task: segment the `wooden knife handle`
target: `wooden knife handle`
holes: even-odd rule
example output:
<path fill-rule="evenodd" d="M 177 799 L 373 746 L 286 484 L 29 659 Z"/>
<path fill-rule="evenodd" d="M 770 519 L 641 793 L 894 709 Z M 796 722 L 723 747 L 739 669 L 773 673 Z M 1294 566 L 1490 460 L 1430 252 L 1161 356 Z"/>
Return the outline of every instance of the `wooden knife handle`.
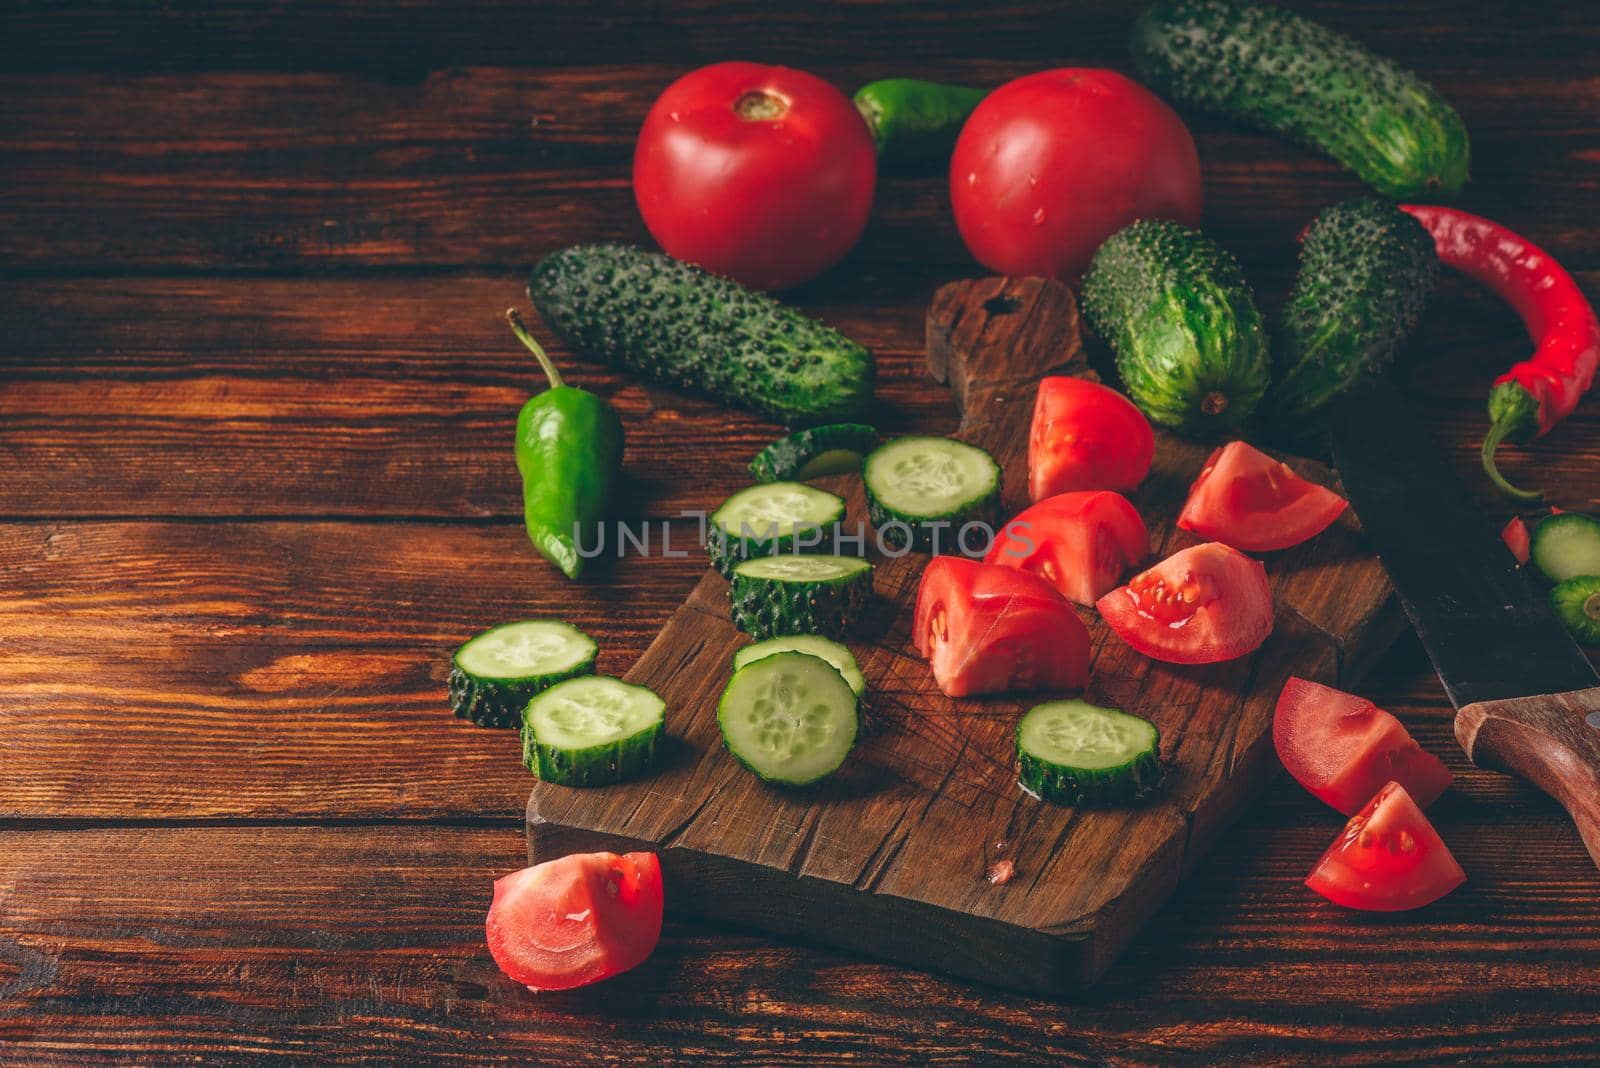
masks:
<path fill-rule="evenodd" d="M 1501 768 L 1523 776 L 1560 802 L 1570 813 L 1594 862 L 1600 867 L 1600 687 L 1567 693 L 1481 702 L 1460 708 L 1455 719 L 1456 737 L 1474 764 Z"/>

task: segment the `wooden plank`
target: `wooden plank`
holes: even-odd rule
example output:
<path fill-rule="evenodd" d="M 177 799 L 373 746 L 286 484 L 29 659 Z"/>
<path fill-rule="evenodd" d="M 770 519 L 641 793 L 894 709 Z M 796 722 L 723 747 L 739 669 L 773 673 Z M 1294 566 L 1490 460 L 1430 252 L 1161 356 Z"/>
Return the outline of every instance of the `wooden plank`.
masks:
<path fill-rule="evenodd" d="M 593 633 L 601 645 L 599 670 L 620 673 L 630 666 L 705 566 L 703 558 L 629 557 L 596 569 L 590 581 L 575 586 L 537 558 L 518 524 L 78 523 L 0 525 L 0 818 L 378 818 L 519 816 L 529 782 L 515 732 L 479 728 L 451 716 L 444 696 L 449 656 L 464 638 L 496 622 L 535 615 L 558 615 Z"/>
<path fill-rule="evenodd" d="M 501 311 L 523 300 L 520 272 L 422 277 L 37 280 L 0 282 L 0 516 L 253 515 L 500 518 L 520 517 L 520 486 L 509 449 L 517 409 L 535 384 L 531 361 L 505 330 Z M 623 515 L 659 517 L 714 506 L 745 483 L 742 462 L 781 430 L 773 424 L 613 372 L 552 343 L 570 378 L 612 399 L 624 417 L 628 439 Z M 1396 375 L 1475 484 L 1484 399 L 1490 381 L 1529 347 L 1511 312 L 1464 283 L 1450 281 L 1435 300 Z M 946 391 L 930 387 L 922 370 L 922 316 L 943 269 L 844 274 L 808 290 L 800 305 L 872 348 L 880 368 L 874 417 L 886 432 L 948 433 L 956 416 Z M 1509 475 L 1547 486 L 1564 508 L 1600 508 L 1600 487 L 1590 475 L 1600 466 L 1599 394 L 1549 437 L 1528 448 L 1503 449 Z M 1582 282 L 1600 299 L 1600 272 L 1588 272 Z M 1507 504 L 1484 495 L 1484 506 L 1504 514 Z"/>
<path fill-rule="evenodd" d="M 1600 905 L 1576 835 L 1560 812 L 1516 788 L 1482 794 L 1481 786 L 1512 781 L 1459 766 L 1465 781 L 1430 811 L 1470 876 L 1466 886 L 1424 913 L 1388 917 L 1380 926 L 1325 904 L 1299 883 L 1340 820 L 1291 783 L 1279 782 L 1089 996 L 1064 1005 L 739 933 L 725 925 L 669 919 L 661 947 L 641 968 L 593 989 L 533 996 L 498 973 L 482 941 L 491 880 L 523 863 L 521 837 L 513 827 L 442 826 L 37 828 L 0 830 L 0 1040 L 7 1064 L 163 1063 L 309 1060 L 318 1063 L 862 1063 L 969 1064 L 986 1058 L 1024 1063 L 1328 1063 L 1382 1060 L 1582 1063 L 1593 1048 L 1593 1005 L 1600 996 Z"/>
<path fill-rule="evenodd" d="M 727 621 L 724 579 L 710 572 L 626 678 L 657 690 L 670 708 L 674 750 L 659 775 L 598 791 L 537 784 L 529 799 L 529 856 L 540 859 L 587 847 L 641 843 L 661 851 L 669 877 L 693 888 L 682 908 L 1023 990 L 1061 992 L 1093 983 L 1271 773 L 1271 711 L 1289 674 L 1335 681 L 1339 646 L 1369 632 L 1388 596 L 1387 580 L 1347 528 L 1272 561 L 1278 625 L 1259 653 L 1227 663 L 1190 669 L 1156 663 L 1130 650 L 1095 619 L 1093 673 L 1085 696 L 1094 703 L 1134 709 L 1161 728 L 1169 779 L 1156 801 L 1142 808 L 1093 811 L 1055 807 L 1024 796 L 1014 785 L 1014 721 L 1029 699 L 950 700 L 939 693 L 912 644 L 909 615 L 924 557 L 878 558 L 874 578 L 884 626 L 851 642 L 869 684 L 875 725 L 836 778 L 809 792 L 771 790 L 724 754 L 714 712 L 732 652 L 747 640 Z M 930 368 L 948 378 L 965 412 L 958 436 L 990 450 L 1005 472 L 1006 515 L 1025 504 L 1026 445 L 1034 385 L 1041 374 L 1068 366 L 1083 374 L 1075 304 L 1066 286 L 1038 281 L 991 279 L 941 288 L 929 314 Z M 1206 457 L 1206 447 L 1161 433 L 1151 473 L 1134 497 L 1161 556 L 1189 542 L 1171 526 L 1185 488 Z M 984 876 L 991 862 L 1012 860 L 1015 880 L 995 887 Z M 851 522 L 865 520 L 859 480 L 851 477 Z"/>
<path fill-rule="evenodd" d="M 403 82 L 352 74 L 69 75 L 0 79 L 0 165 L 7 175 L 7 196 L 0 200 L 0 266 L 33 271 L 89 270 L 96 273 L 208 268 L 231 271 L 370 266 L 519 266 L 560 245 L 596 240 L 648 241 L 632 200 L 629 167 L 638 128 L 650 104 L 683 66 L 611 65 L 595 70 L 451 69 Z M 1436 75 L 1439 87 L 1459 108 L 1473 133 L 1474 174 L 1461 202 L 1523 232 L 1577 267 L 1600 268 L 1600 229 L 1583 196 L 1600 190 L 1600 163 L 1591 151 L 1600 105 L 1600 79 L 1576 79 L 1560 67 L 1529 72 L 1515 84 L 1482 77 L 1482 61 L 1454 57 Z M 1325 204 L 1367 191 L 1360 182 L 1320 156 L 1198 116 L 1192 121 L 1205 167 L 1207 230 L 1254 269 L 1288 263 L 1292 236 Z M 970 265 L 948 210 L 947 175 L 883 179 L 871 225 L 851 260 L 854 265 Z M 1036 68 L 1027 62 L 982 60 L 930 68 L 921 74 L 993 86 Z M 825 64 L 817 72 L 847 90 L 883 73 L 877 62 Z M 1074 52 L 1071 62 L 1126 67 L 1121 39 L 1107 50 Z M 1421 60 L 1414 46 L 1397 54 Z"/>

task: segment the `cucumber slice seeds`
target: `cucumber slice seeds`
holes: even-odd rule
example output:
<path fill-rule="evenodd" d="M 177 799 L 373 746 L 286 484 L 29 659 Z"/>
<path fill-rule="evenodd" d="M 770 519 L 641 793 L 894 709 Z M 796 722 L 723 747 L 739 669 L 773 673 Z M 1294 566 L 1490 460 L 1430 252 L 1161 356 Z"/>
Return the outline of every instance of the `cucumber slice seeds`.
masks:
<path fill-rule="evenodd" d="M 1552 582 L 1559 583 L 1572 578 L 1588 575 L 1600 575 L 1600 520 L 1581 513 L 1565 512 L 1545 517 L 1534 529 L 1530 541 L 1530 557 L 1541 572 Z"/>
<path fill-rule="evenodd" d="M 742 647 L 734 654 L 733 667 L 736 671 L 758 660 L 779 652 L 799 652 L 825 659 L 843 676 L 859 699 L 864 693 L 866 685 L 864 675 L 850 650 L 842 644 L 816 635 L 797 634 L 777 637 Z"/>
<path fill-rule="evenodd" d="M 972 445 L 941 437 L 912 436 L 896 439 L 874 450 L 866 459 L 863 473 L 870 518 L 884 544 L 893 548 L 909 547 L 922 551 L 957 552 L 959 529 L 969 522 L 987 523 L 991 532 L 998 523 L 1001 468 L 987 452 Z"/>
<path fill-rule="evenodd" d="M 1032 795 L 1057 804 L 1079 806 L 1122 805 L 1141 800 L 1158 786 L 1163 773 L 1159 758 L 1159 732 L 1155 725 L 1139 717 L 1079 700 L 1059 700 L 1036 705 L 1018 723 L 1019 784 Z"/>
<path fill-rule="evenodd" d="M 454 653 L 448 684 L 449 701 L 455 714 L 483 726 L 515 727 L 521 724 L 522 711 L 532 697 L 565 679 L 593 673 L 598 647 L 590 637 L 568 623 L 554 620 L 528 620 L 501 624 L 470 639 Z"/>
<path fill-rule="evenodd" d="M 838 496 L 798 482 L 774 482 L 750 487 L 731 495 L 710 517 L 707 532 L 707 547 L 713 567 L 729 578 L 735 565 L 744 560 L 793 552 L 800 548 L 830 551 L 834 546 L 837 525 L 845 520 L 845 501 Z M 797 545 L 803 534 L 805 545 Z"/>
<path fill-rule="evenodd" d="M 718 704 L 718 723 L 726 747 L 735 758 L 764 781 L 789 786 L 804 786 L 822 779 L 840 767 L 855 743 L 859 720 L 856 694 L 838 670 L 826 660 L 802 652 L 779 652 L 756 660 L 734 672 Z"/>
<path fill-rule="evenodd" d="M 733 580 L 729 591 L 732 620 L 738 627 L 759 639 L 796 634 L 814 634 L 836 639 L 843 637 L 863 612 L 871 590 L 872 565 L 857 557 L 808 554 L 763 557 L 738 564 L 733 570 Z"/>
<path fill-rule="evenodd" d="M 544 782 L 574 786 L 596 786 L 617 782 L 643 772 L 653 763 L 663 727 L 665 704 L 653 691 L 611 677 L 594 675 L 563 681 L 535 697 L 525 708 L 522 735 L 524 764 Z"/>
<path fill-rule="evenodd" d="M 1600 575 L 1585 575 L 1566 579 L 1555 586 L 1550 592 L 1550 601 L 1557 615 L 1580 644 L 1600 645 Z"/>
<path fill-rule="evenodd" d="M 788 480 L 801 481 L 826 475 L 859 472 L 865 456 L 877 443 L 877 430 L 871 426 L 857 423 L 837 423 L 794 432 L 769 444 L 750 461 L 749 470 L 758 482 L 765 483 Z"/>

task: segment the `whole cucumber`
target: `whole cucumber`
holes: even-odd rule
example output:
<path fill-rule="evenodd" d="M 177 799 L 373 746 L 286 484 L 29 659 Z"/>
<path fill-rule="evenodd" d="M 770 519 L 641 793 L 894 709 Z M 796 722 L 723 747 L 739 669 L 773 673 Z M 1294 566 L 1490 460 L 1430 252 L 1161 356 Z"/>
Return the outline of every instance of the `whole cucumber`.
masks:
<path fill-rule="evenodd" d="M 957 137 L 967 118 L 987 94 L 987 90 L 942 84 L 910 78 L 891 78 L 872 82 L 857 91 L 853 99 L 871 131 L 881 166 L 892 169 L 909 170 L 948 164 Z"/>
<path fill-rule="evenodd" d="M 1469 177 L 1469 137 L 1460 116 L 1423 80 L 1354 40 L 1299 15 L 1272 6 L 1240 0 L 1160 0 L 1137 20 L 1130 40 L 1134 64 L 1143 80 L 1176 101 L 1275 132 L 1332 156 L 1386 196 L 1397 199 L 1454 197 Z"/>
<path fill-rule="evenodd" d="M 1082 286 L 1083 308 L 1090 324 L 1112 349 L 1127 393 L 1152 421 L 1197 437 L 1211 438 L 1238 427 L 1253 412 L 1270 382 L 1270 364 L 1261 314 L 1236 259 L 1199 232 L 1170 220 L 1140 220 L 1111 236 L 1096 253 Z"/>
<path fill-rule="evenodd" d="M 1275 377 L 1261 408 L 1269 427 L 1284 441 L 1304 440 L 1322 429 L 1326 404 L 1352 384 L 1387 367 L 1400 343 L 1412 332 L 1437 281 L 1438 263 L 1432 236 L 1413 218 L 1388 201 L 1367 197 L 1338 204 L 1321 211 L 1304 234 L 1295 281 L 1273 336 Z"/>
<path fill-rule="evenodd" d="M 874 373 L 873 359 L 865 348 L 836 331 L 767 296 L 664 255 L 625 245 L 573 246 L 547 256 L 534 267 L 527 291 L 546 322 L 572 346 L 607 362 L 672 386 L 700 392 L 795 427 L 857 420 L 870 406 Z"/>

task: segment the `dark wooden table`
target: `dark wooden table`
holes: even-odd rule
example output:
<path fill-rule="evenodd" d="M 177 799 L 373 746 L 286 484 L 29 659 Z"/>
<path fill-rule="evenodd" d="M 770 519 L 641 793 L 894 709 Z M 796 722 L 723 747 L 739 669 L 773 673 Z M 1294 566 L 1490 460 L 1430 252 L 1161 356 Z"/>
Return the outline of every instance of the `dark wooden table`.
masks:
<path fill-rule="evenodd" d="M 645 239 L 627 185 L 632 140 L 649 101 L 677 73 L 714 59 L 766 58 L 810 67 L 845 89 L 890 73 L 994 84 L 1045 65 L 1122 65 L 1131 4 L 938 5 L 890 0 L 836 5 L 523 3 L 170 0 L 159 5 L 12 0 L 0 14 L 0 722 L 0 1062 L 365 1061 L 1147 1062 L 1376 1060 L 1593 1063 L 1600 1058 L 1600 879 L 1560 810 L 1529 787 L 1468 766 L 1450 736 L 1450 709 L 1414 638 L 1398 643 L 1367 688 L 1460 776 L 1432 814 L 1471 880 L 1441 905 L 1381 919 L 1333 909 L 1299 883 L 1340 822 L 1290 781 L 1276 782 L 1097 989 L 1071 1004 L 1043 1002 L 732 931 L 670 921 L 658 953 L 636 972 L 591 990 L 536 997 L 500 976 L 482 942 L 492 878 L 522 865 L 526 777 L 511 737 L 453 720 L 442 699 L 447 653 L 477 628 L 554 606 L 601 640 L 601 671 L 624 672 L 702 572 L 699 559 L 628 559 L 576 589 L 536 562 L 525 541 L 509 448 L 514 415 L 537 376 L 499 318 L 538 255 L 580 239 Z M 1455 102 L 1473 132 L 1474 178 L 1462 200 L 1556 251 L 1600 297 L 1600 25 L 1590 5 L 1322 2 L 1296 5 L 1412 64 Z M 955 236 L 940 178 L 885 180 L 869 233 L 849 262 L 794 298 L 878 352 L 886 429 L 940 431 L 955 418 L 946 394 L 920 373 L 922 310 L 938 283 L 977 272 Z M 614 399 L 627 423 L 628 512 L 657 518 L 712 505 L 743 482 L 740 464 L 775 428 L 638 383 L 560 352 L 573 377 Z M 1317 208 L 1360 189 L 1336 167 L 1269 138 L 1196 122 L 1207 181 L 1207 227 L 1241 256 L 1269 306 L 1285 286 L 1295 232 Z M 1398 375 L 1469 470 L 1487 382 L 1527 348 L 1514 317 L 1482 292 L 1449 280 Z M 1600 402 L 1591 400 L 1547 441 L 1507 455 L 1511 477 L 1542 483 L 1567 508 L 1600 506 Z"/>

